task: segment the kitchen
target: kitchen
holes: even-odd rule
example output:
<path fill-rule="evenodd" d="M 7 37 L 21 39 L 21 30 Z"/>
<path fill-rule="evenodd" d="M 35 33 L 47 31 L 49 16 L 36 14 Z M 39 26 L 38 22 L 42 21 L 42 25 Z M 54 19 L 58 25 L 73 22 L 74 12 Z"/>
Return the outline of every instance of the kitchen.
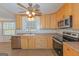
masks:
<path fill-rule="evenodd" d="M 79 45 L 78 47 L 79 41 L 79 25 L 78 21 L 79 17 L 78 18 L 79 12 L 78 13 L 79 8 L 79 4 L 75 3 L 76 4 L 70 3 L 40 3 L 36 4 L 26 3 L 23 4 L 19 3 L 2 3 L 4 4 L 0 4 L 1 9 L 0 10 L 1 14 L 0 15 L 1 16 L 0 23 L 0 28 L 1 26 L 0 30 L 1 34 L 0 32 L 0 55 L 17 56 L 79 56 Z M 35 10 L 36 14 L 33 13 L 34 15 L 35 16 L 31 15 L 29 17 L 28 12 L 29 11 L 30 11 L 32 15 L 32 11 Z M 36 9 L 33 9 L 34 8 Z"/>

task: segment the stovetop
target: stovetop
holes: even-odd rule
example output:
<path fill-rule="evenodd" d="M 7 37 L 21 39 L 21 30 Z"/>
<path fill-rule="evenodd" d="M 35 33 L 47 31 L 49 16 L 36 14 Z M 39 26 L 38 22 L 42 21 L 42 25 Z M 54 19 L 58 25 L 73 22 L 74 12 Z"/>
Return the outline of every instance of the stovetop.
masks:
<path fill-rule="evenodd" d="M 55 33 L 53 37 L 57 40 L 61 42 L 63 42 L 63 36 L 61 34 L 57 33 Z"/>

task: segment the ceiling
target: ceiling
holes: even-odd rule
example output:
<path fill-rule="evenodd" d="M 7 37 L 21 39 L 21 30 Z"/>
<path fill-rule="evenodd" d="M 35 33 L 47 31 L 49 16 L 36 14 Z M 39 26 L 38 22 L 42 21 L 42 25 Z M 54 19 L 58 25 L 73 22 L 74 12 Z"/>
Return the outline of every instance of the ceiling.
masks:
<path fill-rule="evenodd" d="M 38 3 L 40 6 L 40 11 L 44 14 L 48 14 L 56 12 L 63 4 L 64 3 Z M 0 3 L 0 7 L 3 7 L 4 8 L 9 12 L 13 14 L 16 14 L 20 12 L 25 11 L 24 9 L 19 6 L 15 3 Z M 24 6 L 28 7 L 28 4 L 26 3 L 22 3 Z M 35 4 L 34 2 L 33 5 Z"/>

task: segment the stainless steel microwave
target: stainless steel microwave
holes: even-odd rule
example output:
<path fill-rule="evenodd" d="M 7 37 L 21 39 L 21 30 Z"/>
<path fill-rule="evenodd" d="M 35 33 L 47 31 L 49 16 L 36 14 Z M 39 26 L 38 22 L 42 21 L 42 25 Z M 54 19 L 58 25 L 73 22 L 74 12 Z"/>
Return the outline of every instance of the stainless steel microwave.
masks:
<path fill-rule="evenodd" d="M 65 28 L 72 27 L 72 16 L 67 16 L 69 17 L 65 18 L 64 22 L 64 26 Z"/>

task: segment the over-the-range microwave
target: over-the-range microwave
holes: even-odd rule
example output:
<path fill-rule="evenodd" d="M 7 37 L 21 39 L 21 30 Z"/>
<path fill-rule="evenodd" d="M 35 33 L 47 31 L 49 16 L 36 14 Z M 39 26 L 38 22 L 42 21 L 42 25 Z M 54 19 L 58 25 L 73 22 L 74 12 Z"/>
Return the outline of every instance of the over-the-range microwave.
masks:
<path fill-rule="evenodd" d="M 72 16 L 67 16 L 69 17 L 64 18 L 64 20 L 59 21 L 58 25 L 60 29 L 61 28 L 68 28 L 72 27 Z"/>
<path fill-rule="evenodd" d="M 68 16 L 68 17 L 64 19 L 64 28 L 67 28 L 72 27 L 72 16 Z"/>

